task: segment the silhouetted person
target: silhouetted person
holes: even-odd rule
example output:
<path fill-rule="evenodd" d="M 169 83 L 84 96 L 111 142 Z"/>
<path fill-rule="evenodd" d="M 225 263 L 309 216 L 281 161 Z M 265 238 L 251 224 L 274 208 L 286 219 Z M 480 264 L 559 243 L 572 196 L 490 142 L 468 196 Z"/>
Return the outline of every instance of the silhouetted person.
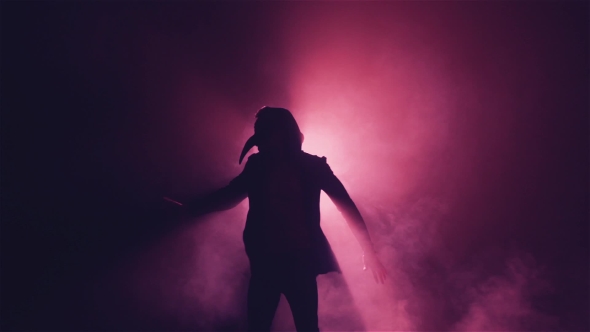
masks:
<path fill-rule="evenodd" d="M 327 164 L 326 159 L 305 153 L 301 150 L 303 136 L 292 114 L 284 108 L 263 107 L 256 115 L 255 133 L 246 143 L 239 159 L 240 163 L 251 148 L 257 145 L 259 152 L 250 156 L 241 174 L 231 181 L 229 185 L 184 206 L 193 216 L 232 208 L 248 196 L 250 205 L 243 236 L 246 252 L 250 262 L 251 272 L 248 294 L 248 331 L 269 331 L 282 293 L 290 305 L 297 331 L 318 331 L 318 293 L 316 279 L 317 275 L 340 270 L 332 250 L 320 226 L 320 191 L 324 190 L 344 216 L 364 251 L 366 267 L 371 269 L 376 281 L 383 283 L 387 274 L 375 253 L 364 220 L 342 184 Z"/>

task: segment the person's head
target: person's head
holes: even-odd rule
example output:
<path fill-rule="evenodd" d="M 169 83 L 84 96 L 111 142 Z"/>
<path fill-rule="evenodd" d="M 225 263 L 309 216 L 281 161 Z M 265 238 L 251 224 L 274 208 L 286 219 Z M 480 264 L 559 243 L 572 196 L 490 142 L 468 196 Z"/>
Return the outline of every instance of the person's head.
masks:
<path fill-rule="evenodd" d="M 265 106 L 256 113 L 255 133 L 246 143 L 240 157 L 240 164 L 246 154 L 253 146 L 257 146 L 260 152 L 264 154 L 283 154 L 301 150 L 303 139 L 303 135 L 300 131 L 297 123 L 291 112 L 284 108 L 278 108 Z"/>

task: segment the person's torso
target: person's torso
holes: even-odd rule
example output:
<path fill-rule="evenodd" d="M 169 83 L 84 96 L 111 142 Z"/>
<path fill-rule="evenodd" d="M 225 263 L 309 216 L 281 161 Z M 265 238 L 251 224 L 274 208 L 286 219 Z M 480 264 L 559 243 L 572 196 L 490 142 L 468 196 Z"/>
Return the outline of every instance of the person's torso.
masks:
<path fill-rule="evenodd" d="M 266 165 L 265 170 L 261 175 L 259 193 L 263 207 L 262 214 L 263 224 L 261 228 L 265 245 L 268 249 L 280 253 L 289 253 L 298 252 L 311 248 L 312 244 L 311 229 L 306 211 L 306 200 L 305 179 L 300 164 L 296 163 L 277 162 Z"/>
<path fill-rule="evenodd" d="M 340 270 L 329 244 L 320 227 L 320 213 L 319 208 L 321 187 L 320 185 L 323 168 L 328 167 L 325 159 L 302 152 L 300 156 L 289 163 L 276 167 L 261 155 L 252 155 L 249 159 L 249 169 L 246 180 L 250 208 L 243 237 L 246 251 L 253 269 L 258 271 L 293 270 L 309 270 L 316 274 Z"/>

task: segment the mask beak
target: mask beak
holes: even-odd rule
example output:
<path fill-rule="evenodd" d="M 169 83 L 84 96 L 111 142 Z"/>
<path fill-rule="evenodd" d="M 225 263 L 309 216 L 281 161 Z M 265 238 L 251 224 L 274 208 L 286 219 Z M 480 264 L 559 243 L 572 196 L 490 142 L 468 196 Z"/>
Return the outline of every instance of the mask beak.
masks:
<path fill-rule="evenodd" d="M 245 156 L 251 149 L 253 147 L 257 145 L 256 142 L 256 136 L 254 135 L 247 140 L 244 146 L 239 159 L 239 164 L 241 164 Z"/>

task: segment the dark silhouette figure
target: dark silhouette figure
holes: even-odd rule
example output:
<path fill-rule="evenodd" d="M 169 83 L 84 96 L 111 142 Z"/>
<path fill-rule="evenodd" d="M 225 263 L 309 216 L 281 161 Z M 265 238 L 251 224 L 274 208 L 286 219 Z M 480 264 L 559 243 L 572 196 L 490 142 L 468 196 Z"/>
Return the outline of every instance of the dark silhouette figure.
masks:
<path fill-rule="evenodd" d="M 301 151 L 303 136 L 293 116 L 287 109 L 281 108 L 264 107 L 256 113 L 255 133 L 246 143 L 239 159 L 240 163 L 251 148 L 257 145 L 259 152 L 249 157 L 243 171 L 225 187 L 183 206 L 193 216 L 232 208 L 248 196 L 250 206 L 243 236 L 246 252 L 250 262 L 251 272 L 248 294 L 248 331 L 269 331 L 281 294 L 284 294 L 290 306 L 297 331 L 318 331 L 318 293 L 316 279 L 317 275 L 340 270 L 332 250 L 320 226 L 320 191 L 324 190 L 344 216 L 364 251 L 365 266 L 371 270 L 377 282 L 384 283 L 386 271 L 375 254 L 364 220 L 339 179 L 333 174 L 324 157 L 314 156 Z"/>

